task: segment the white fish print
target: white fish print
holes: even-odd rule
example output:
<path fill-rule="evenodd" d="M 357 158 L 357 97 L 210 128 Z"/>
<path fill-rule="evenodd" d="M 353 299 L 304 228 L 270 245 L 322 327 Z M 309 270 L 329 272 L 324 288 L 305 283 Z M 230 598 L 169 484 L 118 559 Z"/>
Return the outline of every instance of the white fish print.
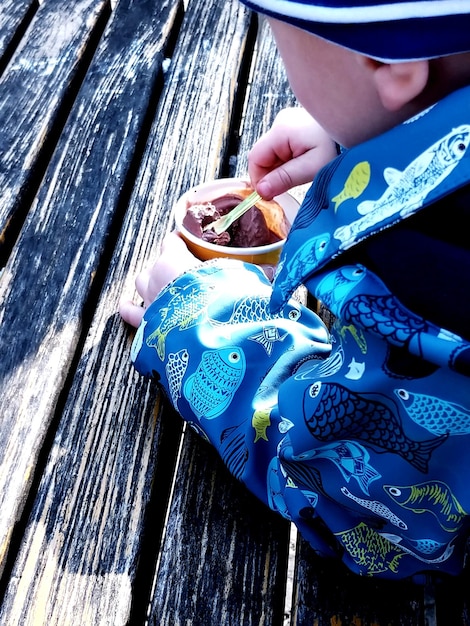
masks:
<path fill-rule="evenodd" d="M 421 207 L 427 195 L 440 184 L 453 171 L 465 154 L 470 143 L 470 125 L 464 124 L 452 130 L 422 153 L 401 172 L 393 168 L 385 168 L 384 175 L 388 187 L 380 198 L 374 201 L 363 201 L 358 205 L 357 210 L 363 217 L 349 224 L 340 227 L 334 232 L 334 237 L 341 241 L 340 248 L 349 248 L 362 235 L 370 228 L 378 224 L 387 218 L 396 215 L 404 216 Z"/>
<path fill-rule="evenodd" d="M 287 332 L 281 335 L 278 328 L 273 326 L 264 326 L 262 331 L 253 335 L 248 337 L 249 340 L 254 341 L 260 344 L 265 350 L 269 357 L 272 353 L 274 343 L 283 341 L 287 335 Z"/>
<path fill-rule="evenodd" d="M 132 363 L 136 363 L 135 362 L 142 347 L 145 333 L 145 328 L 147 324 L 147 320 L 143 319 L 141 323 L 138 328 L 133 341 L 131 349 L 131 355 L 130 353 Z"/>
<path fill-rule="evenodd" d="M 357 362 L 353 356 L 348 366 L 348 370 L 349 370 L 347 374 L 345 374 L 345 378 L 352 380 L 357 380 L 361 379 L 365 371 L 365 362 Z"/>
<path fill-rule="evenodd" d="M 168 307 L 163 307 L 160 311 L 160 323 L 156 329 L 149 335 L 146 342 L 149 347 L 155 348 L 160 359 L 163 361 L 165 354 L 165 343 L 167 335 L 172 329 L 177 328 L 182 331 L 198 324 L 201 320 L 213 296 L 214 289 L 213 285 L 207 284 L 208 285 L 200 284 L 197 280 L 192 283 L 188 283 L 183 287 L 176 287 L 169 289 L 172 296 L 168 303 Z"/>
<path fill-rule="evenodd" d="M 341 369 L 344 361 L 344 352 L 342 346 L 339 346 L 337 350 L 330 356 L 325 359 L 311 359 L 308 361 L 303 363 L 296 372 L 294 376 L 295 380 L 305 380 L 316 379 L 320 377 L 325 377 L 332 376 Z"/>
<path fill-rule="evenodd" d="M 272 314 L 270 308 L 270 300 L 269 296 L 263 297 L 247 296 L 237 301 L 234 305 L 230 317 L 226 320 L 218 320 L 214 318 L 209 318 L 210 323 L 217 327 L 224 326 L 230 327 L 231 325 L 256 322 L 263 322 L 269 320 L 281 318 L 287 318 L 295 321 L 299 320 L 301 316 L 301 312 L 300 308 L 290 304 L 284 310 L 279 313 Z"/>
<path fill-rule="evenodd" d="M 290 420 L 286 419 L 288 418 L 281 417 L 281 421 L 279 423 L 278 428 L 279 432 L 283 434 L 287 433 L 290 429 L 294 427 L 294 423 Z"/>
<path fill-rule="evenodd" d="M 362 498 L 360 498 L 351 493 L 346 487 L 342 487 L 341 492 L 346 496 L 361 506 L 369 510 L 373 513 L 383 518 L 403 530 L 407 530 L 407 524 L 390 510 L 388 507 L 381 502 L 376 500 L 369 500 Z"/>
<path fill-rule="evenodd" d="M 399 547 L 405 552 L 411 555 L 415 558 L 425 563 L 430 564 L 437 563 L 441 563 L 449 559 L 453 552 L 454 548 L 451 544 L 447 545 L 443 553 L 439 557 L 432 559 L 428 559 L 422 556 L 411 550 L 403 545 L 402 541 L 402 537 L 396 535 L 385 533 L 377 533 L 386 539 L 391 543 Z"/>
<path fill-rule="evenodd" d="M 420 554 L 424 554 L 429 556 L 444 550 L 449 543 L 439 542 L 433 539 L 424 538 L 418 539 L 411 539 L 407 536 L 406 542 L 415 548 Z M 402 537 L 393 534 L 385 533 L 379 533 L 384 537 L 396 545 L 401 543 L 403 539 Z"/>
<path fill-rule="evenodd" d="M 165 367 L 166 374 L 168 381 L 172 402 L 175 409 L 177 409 L 177 402 L 181 395 L 181 384 L 189 363 L 189 353 L 185 348 L 175 353 L 170 353 Z"/>

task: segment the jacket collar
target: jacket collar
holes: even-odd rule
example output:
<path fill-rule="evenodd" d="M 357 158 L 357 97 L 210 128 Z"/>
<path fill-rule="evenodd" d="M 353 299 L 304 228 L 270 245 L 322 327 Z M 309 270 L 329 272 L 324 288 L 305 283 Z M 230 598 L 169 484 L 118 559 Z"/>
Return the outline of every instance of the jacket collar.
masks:
<path fill-rule="evenodd" d="M 279 311 L 296 288 L 331 260 L 366 238 L 407 218 L 470 182 L 470 86 L 457 91 L 420 114 L 382 135 L 344 152 L 320 171 L 309 189 L 293 224 L 282 253 L 274 281 L 271 308 L 273 312 Z"/>

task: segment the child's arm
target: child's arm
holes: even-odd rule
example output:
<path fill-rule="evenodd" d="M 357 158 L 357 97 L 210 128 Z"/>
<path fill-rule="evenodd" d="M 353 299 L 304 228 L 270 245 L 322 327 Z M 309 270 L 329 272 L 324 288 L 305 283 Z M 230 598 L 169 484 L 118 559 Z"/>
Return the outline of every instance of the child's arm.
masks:
<path fill-rule="evenodd" d="M 164 283 L 168 283 L 145 310 L 129 302 L 121 305 L 121 316 L 134 326 L 141 319 L 131 350 L 132 362 L 140 373 L 159 382 L 175 408 L 198 433 L 213 444 L 231 472 L 272 508 L 283 510 L 281 493 L 273 500 L 267 479 L 268 466 L 272 466 L 273 477 L 278 475 L 277 447 L 284 434 L 278 407 L 278 389 L 303 359 L 327 357 L 331 349 L 329 333 L 318 317 L 295 301 L 290 301 L 280 314 L 272 315 L 268 306 L 272 289 L 270 281 L 259 267 L 223 258 L 201 263 L 183 249 L 184 244 L 173 235 L 166 239 L 162 255 L 148 272 L 141 274 L 135 282 L 146 306 Z M 186 271 L 170 282 L 173 275 L 181 271 L 184 265 L 188 266 Z"/>
<path fill-rule="evenodd" d="M 185 243 L 177 233 L 173 231 L 165 237 L 162 243 L 160 255 L 153 265 L 141 271 L 135 279 L 136 288 L 143 301 L 141 306 L 130 300 L 121 300 L 119 312 L 123 320 L 135 328 L 139 327 L 146 309 L 153 302 L 164 287 L 186 271 L 202 263 L 189 251 Z M 268 279 L 272 281 L 275 266 L 269 265 L 260 265 Z"/>
<path fill-rule="evenodd" d="M 337 150 L 335 142 L 331 139 L 323 128 L 302 108 L 289 108 L 281 111 L 276 117 L 270 130 L 259 139 L 251 150 L 248 159 L 248 169 L 252 184 L 264 199 L 268 200 L 298 185 L 311 182 L 318 171 L 327 163 L 337 156 Z"/>

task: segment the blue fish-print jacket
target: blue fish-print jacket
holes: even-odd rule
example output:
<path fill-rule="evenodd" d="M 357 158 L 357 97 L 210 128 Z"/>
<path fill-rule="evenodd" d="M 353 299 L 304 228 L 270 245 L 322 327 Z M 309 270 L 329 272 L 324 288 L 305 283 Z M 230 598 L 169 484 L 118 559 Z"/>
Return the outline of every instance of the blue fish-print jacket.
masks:
<path fill-rule="evenodd" d="M 362 575 L 401 578 L 429 571 L 457 574 L 462 569 L 470 516 L 470 454 L 470 344 L 458 334 L 413 311 L 383 281 L 380 270 L 359 262 L 364 244 L 425 216 L 439 203 L 470 184 L 470 93 L 466 88 L 386 134 L 343 153 L 320 172 L 302 204 L 284 249 L 273 286 L 257 266 L 226 260 L 208 261 L 168 285 L 146 312 L 133 343 L 132 359 L 138 371 L 159 381 L 179 414 L 214 445 L 231 472 L 272 509 L 293 522 L 319 555 L 340 557 L 350 569 Z M 314 313 L 290 297 L 300 283 L 329 308 L 337 320 L 330 332 Z M 432 275 L 421 278 L 432 283 Z"/>

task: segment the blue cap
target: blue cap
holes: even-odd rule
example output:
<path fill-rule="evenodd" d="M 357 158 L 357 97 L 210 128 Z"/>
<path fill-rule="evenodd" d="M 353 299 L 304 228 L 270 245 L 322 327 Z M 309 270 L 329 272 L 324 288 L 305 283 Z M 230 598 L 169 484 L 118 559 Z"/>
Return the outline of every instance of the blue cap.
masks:
<path fill-rule="evenodd" d="M 348 0 L 275 0 L 240 0 L 247 6 L 255 11 L 299 27 L 334 43 L 384 62 L 394 62 L 427 59 L 470 51 L 470 0 Z"/>

